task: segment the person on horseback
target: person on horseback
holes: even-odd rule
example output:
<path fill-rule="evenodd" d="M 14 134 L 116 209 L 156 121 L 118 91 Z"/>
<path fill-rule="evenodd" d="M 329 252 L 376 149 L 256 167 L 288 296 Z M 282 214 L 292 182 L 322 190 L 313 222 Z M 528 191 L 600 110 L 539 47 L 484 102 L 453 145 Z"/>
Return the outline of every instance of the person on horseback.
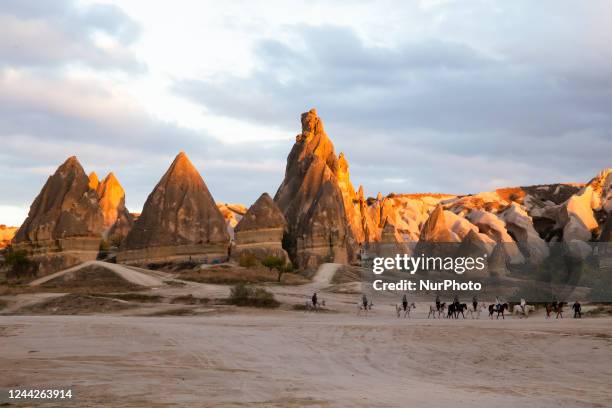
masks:
<path fill-rule="evenodd" d="M 364 310 L 368 310 L 368 299 L 365 293 L 363 293 L 362 298 L 362 303 Z"/>
<path fill-rule="evenodd" d="M 498 296 L 496 296 L 495 301 L 495 310 L 498 311 L 501 309 L 501 301 Z"/>
<path fill-rule="evenodd" d="M 439 311 L 440 311 L 441 302 L 440 299 L 439 294 L 437 294 L 436 297 L 435 301 L 436 305 L 436 310 Z"/>
<path fill-rule="evenodd" d="M 312 295 L 311 302 L 312 300 L 312 305 L 315 311 L 316 309 L 317 311 L 318 304 L 318 300 L 316 292 Z"/>
<path fill-rule="evenodd" d="M 478 302 L 476 295 L 474 295 L 472 301 L 473 306 L 473 310 L 475 311 L 477 310 Z"/>
<path fill-rule="evenodd" d="M 526 300 L 523 298 L 521 298 L 520 302 L 520 306 L 523 314 L 525 314 L 525 312 Z"/>
<path fill-rule="evenodd" d="M 402 300 L 403 311 L 406 312 L 408 306 L 408 302 L 406 294 L 404 294 Z"/>

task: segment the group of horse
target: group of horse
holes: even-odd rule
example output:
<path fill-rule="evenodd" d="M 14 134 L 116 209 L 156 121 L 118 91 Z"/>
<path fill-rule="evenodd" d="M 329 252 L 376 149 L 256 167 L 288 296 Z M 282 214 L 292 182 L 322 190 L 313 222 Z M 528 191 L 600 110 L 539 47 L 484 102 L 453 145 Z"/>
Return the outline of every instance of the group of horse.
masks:
<path fill-rule="evenodd" d="M 436 305 L 430 305 L 427 318 L 439 318 L 458 319 L 460 316 L 464 318 L 480 319 L 482 313 L 488 310 L 488 315 L 490 319 L 499 318 L 505 319 L 506 313 L 510 311 L 510 303 L 491 304 L 487 306 L 485 303 L 480 303 L 475 306 L 464 303 L 453 302 L 448 305 L 445 303 L 440 303 Z M 565 302 L 554 302 L 545 304 L 546 318 L 551 318 L 552 314 L 556 314 L 556 318 L 563 318 Z M 413 302 L 406 305 L 395 304 L 396 314 L 397 318 L 410 318 L 411 311 L 416 308 L 416 304 Z M 530 313 L 535 312 L 535 306 L 526 304 L 525 305 L 515 304 L 512 310 L 514 315 L 520 317 L 528 317 Z M 373 304 L 371 300 L 365 304 L 362 302 L 357 302 L 357 315 L 367 315 L 372 310 Z M 310 300 L 305 302 L 305 311 L 317 311 L 321 306 L 325 306 L 324 300 L 318 305 L 314 305 Z"/>
<path fill-rule="evenodd" d="M 442 303 L 430 306 L 429 312 L 427 318 L 441 318 L 458 319 L 460 315 L 466 319 L 466 315 L 474 319 L 479 319 L 482 312 L 486 309 L 486 305 L 482 304 L 478 304 L 475 308 L 473 305 L 468 306 L 466 303 L 450 303 L 447 307 L 446 303 Z M 503 314 L 503 310 L 499 313 Z"/>

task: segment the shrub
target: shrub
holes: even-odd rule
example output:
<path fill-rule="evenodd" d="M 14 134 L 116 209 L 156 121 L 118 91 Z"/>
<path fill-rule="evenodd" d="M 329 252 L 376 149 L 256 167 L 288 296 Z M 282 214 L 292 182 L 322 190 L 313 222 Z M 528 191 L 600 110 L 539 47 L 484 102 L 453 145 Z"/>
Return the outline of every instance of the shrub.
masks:
<path fill-rule="evenodd" d="M 19 279 L 27 275 L 33 277 L 37 276 L 38 269 L 37 264 L 29 259 L 27 251 L 23 250 L 14 250 L 11 248 L 5 253 L 4 258 L 5 258 L 4 262 L 10 269 L 9 273 L 7 273 L 7 278 L 14 278 Z"/>
<path fill-rule="evenodd" d="M 239 261 L 239 265 L 246 268 L 253 268 L 257 266 L 259 262 L 256 256 L 251 254 L 244 254 L 240 256 Z"/>
<path fill-rule="evenodd" d="M 232 287 L 228 301 L 228 303 L 238 306 L 248 306 L 266 308 L 274 308 L 279 306 L 279 302 L 275 300 L 274 295 L 263 288 L 255 288 L 241 283 Z"/>

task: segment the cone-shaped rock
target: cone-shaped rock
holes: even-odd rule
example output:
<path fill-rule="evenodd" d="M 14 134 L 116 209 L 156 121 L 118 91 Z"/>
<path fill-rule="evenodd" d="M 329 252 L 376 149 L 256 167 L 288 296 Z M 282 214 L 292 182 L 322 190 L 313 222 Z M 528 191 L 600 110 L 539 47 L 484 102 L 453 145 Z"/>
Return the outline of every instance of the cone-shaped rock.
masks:
<path fill-rule="evenodd" d="M 101 209 L 103 213 L 104 219 L 105 236 L 112 239 L 116 239 L 120 240 L 126 236 L 130 230 L 133 224 L 133 218 L 125 206 L 125 192 L 115 175 L 111 171 L 97 187 L 97 192 Z"/>
<path fill-rule="evenodd" d="M 432 212 L 423 226 L 420 236 L 420 241 L 436 243 L 445 243 L 458 242 L 459 240 L 457 236 L 451 230 L 447 224 L 443 208 L 440 204 Z"/>
<path fill-rule="evenodd" d="M 99 185 L 99 179 L 96 173 L 97 172 L 91 172 L 88 177 L 89 183 L 89 188 L 96 191 Z"/>
<path fill-rule="evenodd" d="M 288 157 L 285 177 L 275 196 L 274 200 L 283 213 L 288 223 L 285 246 L 293 261 L 300 267 L 315 267 L 324 262 L 349 262 L 356 257 L 358 245 L 363 241 L 365 235 L 360 213 L 361 208 L 349 179 L 348 164 L 343 156 L 339 160 L 335 153 L 333 144 L 324 131 L 323 124 L 315 109 L 301 115 L 302 132 L 296 137 L 296 141 Z"/>
<path fill-rule="evenodd" d="M 96 259 L 103 228 L 103 217 L 96 192 L 89 188 L 89 179 L 78 160 L 73 156 L 66 160 L 47 181 L 31 206 L 28 216 L 17 232 L 13 241 L 17 247 L 34 252 L 40 263 L 39 268 L 41 273 L 47 273 L 89 259 Z"/>
<path fill-rule="evenodd" d="M 283 214 L 276 204 L 267 193 L 263 193 L 253 205 L 249 209 L 234 229 L 235 237 L 235 247 L 232 252 L 232 256 L 237 259 L 247 254 L 255 256 L 260 259 L 264 259 L 267 256 L 275 256 L 287 260 L 288 256 L 282 247 L 282 239 L 287 224 Z"/>
<path fill-rule="evenodd" d="M 180 152 L 167 171 L 149 196 L 138 219 L 121 245 L 121 250 L 117 257 L 118 262 L 132 262 L 137 263 L 141 261 L 177 259 L 189 257 L 196 258 L 205 262 L 226 258 L 229 239 L 224 218 L 200 175 L 184 152 Z"/>

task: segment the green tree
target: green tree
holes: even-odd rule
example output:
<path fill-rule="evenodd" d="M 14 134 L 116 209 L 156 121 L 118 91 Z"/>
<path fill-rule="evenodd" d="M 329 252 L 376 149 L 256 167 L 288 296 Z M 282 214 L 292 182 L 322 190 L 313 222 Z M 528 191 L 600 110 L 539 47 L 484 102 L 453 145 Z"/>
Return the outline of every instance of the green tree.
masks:
<path fill-rule="evenodd" d="M 275 268 L 278 272 L 278 282 L 282 281 L 281 280 L 282 274 L 286 271 L 286 267 L 284 259 L 273 255 L 270 255 L 262 260 L 262 265 L 269 268 L 270 272 Z"/>

